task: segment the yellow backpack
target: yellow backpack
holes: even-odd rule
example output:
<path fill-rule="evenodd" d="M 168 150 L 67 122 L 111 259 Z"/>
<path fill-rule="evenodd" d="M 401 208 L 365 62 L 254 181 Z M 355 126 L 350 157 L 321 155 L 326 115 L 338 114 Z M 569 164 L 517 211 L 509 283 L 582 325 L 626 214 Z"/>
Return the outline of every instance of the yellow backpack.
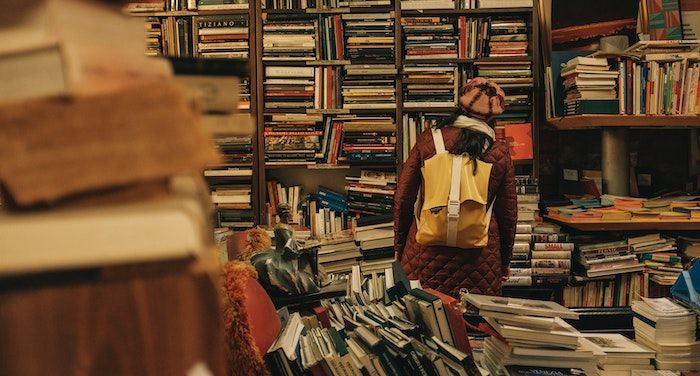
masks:
<path fill-rule="evenodd" d="M 427 246 L 444 246 L 464 248 L 482 248 L 488 244 L 488 231 L 494 200 L 487 206 L 489 181 L 492 164 L 477 160 L 473 162 L 468 156 L 450 154 L 445 149 L 441 129 L 433 129 L 432 134 L 437 154 L 424 162 L 422 169 L 422 187 L 423 195 L 419 192 L 416 207 L 417 232 L 416 240 L 419 244 Z M 477 164 L 476 174 L 473 173 L 473 163 Z"/>

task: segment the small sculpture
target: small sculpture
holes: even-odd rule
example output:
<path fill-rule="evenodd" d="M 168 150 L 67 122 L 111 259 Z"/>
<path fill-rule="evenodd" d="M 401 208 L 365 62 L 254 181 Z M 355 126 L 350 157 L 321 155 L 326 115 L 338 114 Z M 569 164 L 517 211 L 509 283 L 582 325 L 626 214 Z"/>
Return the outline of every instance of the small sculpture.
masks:
<path fill-rule="evenodd" d="M 316 282 L 317 271 L 317 243 L 301 246 L 294 236 L 294 230 L 289 224 L 292 209 L 286 204 L 280 204 L 276 210 L 281 220 L 274 228 L 275 245 L 274 249 L 253 255 L 251 261 L 258 273 L 258 277 L 262 285 L 268 289 L 279 290 L 288 295 L 296 295 L 314 293 L 319 291 L 319 287 Z"/>

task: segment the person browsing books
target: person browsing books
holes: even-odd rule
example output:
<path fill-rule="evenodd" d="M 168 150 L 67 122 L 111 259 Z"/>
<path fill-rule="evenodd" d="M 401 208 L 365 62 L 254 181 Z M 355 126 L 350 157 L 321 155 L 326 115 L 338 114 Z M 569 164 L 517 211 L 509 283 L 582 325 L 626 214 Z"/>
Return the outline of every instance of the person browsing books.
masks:
<path fill-rule="evenodd" d="M 465 288 L 474 293 L 500 296 L 502 282 L 507 278 L 517 222 L 517 200 L 513 165 L 509 153 L 509 146 L 504 140 L 496 140 L 493 126 L 493 117 L 504 112 L 504 92 L 497 84 L 482 78 L 474 78 L 459 90 L 458 106 L 453 114 L 431 129 L 426 129 L 420 134 L 405 163 L 398 182 L 394 211 L 395 253 L 410 279 L 419 279 L 423 287 L 429 287 L 457 297 L 460 289 Z"/>

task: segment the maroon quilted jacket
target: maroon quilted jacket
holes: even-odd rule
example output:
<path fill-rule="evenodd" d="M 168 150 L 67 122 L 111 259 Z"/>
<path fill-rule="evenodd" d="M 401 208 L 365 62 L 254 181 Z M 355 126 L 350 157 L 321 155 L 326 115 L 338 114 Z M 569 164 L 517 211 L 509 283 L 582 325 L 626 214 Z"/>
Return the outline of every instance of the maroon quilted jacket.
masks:
<path fill-rule="evenodd" d="M 489 238 L 488 245 L 481 249 L 465 249 L 445 247 L 422 246 L 416 242 L 416 224 L 414 216 L 414 205 L 422 182 L 421 168 L 424 162 L 436 153 L 431 132 L 427 130 L 420 135 L 415 146 L 411 151 L 401 173 L 395 198 L 394 218 L 395 240 L 395 249 L 409 279 L 419 279 L 423 287 L 429 287 L 450 295 L 457 297 L 461 288 L 467 288 L 470 292 L 491 295 L 501 295 L 501 278 L 507 269 L 511 257 L 517 221 L 517 202 L 513 166 L 510 158 L 508 145 L 502 141 L 496 141 L 485 153 L 483 161 L 493 164 L 489 184 L 489 202 L 496 197 L 489 229 Z M 459 139 L 461 130 L 453 127 L 447 127 L 442 129 L 446 150 L 451 151 Z"/>

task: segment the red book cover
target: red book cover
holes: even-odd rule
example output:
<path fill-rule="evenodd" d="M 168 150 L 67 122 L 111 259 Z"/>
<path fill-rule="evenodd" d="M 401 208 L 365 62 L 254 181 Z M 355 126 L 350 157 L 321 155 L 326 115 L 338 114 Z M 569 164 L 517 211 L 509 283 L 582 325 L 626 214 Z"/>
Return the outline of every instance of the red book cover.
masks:
<path fill-rule="evenodd" d="M 465 353 L 471 355 L 472 353 L 468 338 L 465 320 L 464 320 L 459 300 L 436 290 L 429 288 L 425 288 L 424 290 L 440 298 L 448 318 L 450 328 L 455 344 L 456 348 Z"/>
<path fill-rule="evenodd" d="M 330 319 L 326 308 L 322 306 L 317 306 L 313 308 L 313 311 L 323 328 L 330 328 L 331 326 Z"/>
<path fill-rule="evenodd" d="M 343 60 L 344 58 L 343 34 L 341 16 L 336 14 L 334 17 L 335 28 L 334 26 L 335 35 L 336 59 Z"/>
<path fill-rule="evenodd" d="M 459 31 L 460 35 L 459 44 L 459 58 L 467 58 L 466 53 L 467 35 L 467 27 L 466 16 L 460 16 L 459 21 Z"/>
<path fill-rule="evenodd" d="M 525 123 L 521 124 L 509 124 L 505 125 L 505 139 L 510 143 L 510 152 L 512 160 L 525 160 L 533 158 L 533 150 L 532 127 L 530 123 Z"/>

